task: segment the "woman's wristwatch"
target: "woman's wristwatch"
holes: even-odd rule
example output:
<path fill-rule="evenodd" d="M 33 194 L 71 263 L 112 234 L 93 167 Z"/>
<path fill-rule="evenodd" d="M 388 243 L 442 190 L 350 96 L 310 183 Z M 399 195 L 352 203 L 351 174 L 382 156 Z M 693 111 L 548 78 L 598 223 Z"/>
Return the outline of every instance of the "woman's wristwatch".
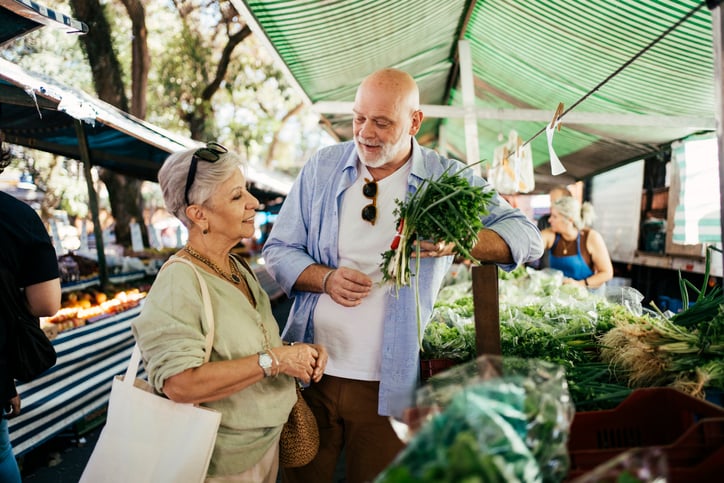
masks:
<path fill-rule="evenodd" d="M 272 376 L 273 359 L 269 353 L 261 350 L 258 354 L 258 365 L 262 368 L 264 373 L 264 377 L 268 377 Z"/>

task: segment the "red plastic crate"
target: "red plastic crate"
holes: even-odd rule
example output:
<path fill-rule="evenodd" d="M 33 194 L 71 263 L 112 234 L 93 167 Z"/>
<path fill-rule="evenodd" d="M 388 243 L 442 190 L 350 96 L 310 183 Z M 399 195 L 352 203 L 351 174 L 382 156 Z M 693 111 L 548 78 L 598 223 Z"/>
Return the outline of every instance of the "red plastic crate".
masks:
<path fill-rule="evenodd" d="M 450 368 L 459 363 L 458 361 L 451 359 L 428 359 L 424 360 L 420 360 L 420 367 L 421 379 L 423 382 L 433 376 Z"/>
<path fill-rule="evenodd" d="M 724 409 L 703 400 L 697 399 L 671 388 L 649 388 L 636 390 L 615 409 L 576 413 L 571 426 L 568 445 L 571 462 L 569 478 L 579 476 L 630 448 L 655 446 L 663 449 L 669 465 L 670 481 L 687 481 L 686 471 L 699 475 L 719 473 L 724 470 L 724 459 L 715 457 L 720 454 L 724 443 Z"/>
<path fill-rule="evenodd" d="M 715 451 L 699 463 L 684 467 L 678 466 L 669 467 L 669 476 L 667 481 L 672 482 L 712 482 L 721 480 L 724 469 L 724 448 L 720 445 L 719 449 Z"/>

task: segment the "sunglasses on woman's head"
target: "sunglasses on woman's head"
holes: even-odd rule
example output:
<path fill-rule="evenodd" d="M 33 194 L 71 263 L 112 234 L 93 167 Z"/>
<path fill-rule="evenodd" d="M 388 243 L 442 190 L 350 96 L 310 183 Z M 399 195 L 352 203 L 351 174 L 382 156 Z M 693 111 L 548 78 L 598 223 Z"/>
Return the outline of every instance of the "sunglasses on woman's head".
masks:
<path fill-rule="evenodd" d="M 198 160 L 202 160 L 210 163 L 214 163 L 219 159 L 221 155 L 227 153 L 228 149 L 216 142 L 209 142 L 205 147 L 201 148 L 194 152 L 189 168 L 186 183 L 184 195 L 187 206 L 191 204 L 188 197 L 190 189 L 194 182 L 197 169 Z"/>
<path fill-rule="evenodd" d="M 377 182 L 373 179 L 364 178 L 366 182 L 363 186 L 363 195 L 371 200 L 371 203 L 363 208 L 361 214 L 363 220 L 369 222 L 373 225 L 375 224 L 377 213 L 376 205 L 377 189 Z"/>

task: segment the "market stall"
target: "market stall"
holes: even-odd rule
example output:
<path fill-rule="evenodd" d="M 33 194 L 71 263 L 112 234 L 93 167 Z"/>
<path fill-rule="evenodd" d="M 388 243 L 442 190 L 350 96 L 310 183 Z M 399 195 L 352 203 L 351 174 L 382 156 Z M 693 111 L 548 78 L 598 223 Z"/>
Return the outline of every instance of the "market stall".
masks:
<path fill-rule="evenodd" d="M 156 128 L 77 90 L 48 79 L 28 73 L 16 65 L 3 60 L 0 69 L 0 104 L 3 113 L 0 122 L 6 141 L 60 155 L 82 160 L 88 165 L 96 164 L 131 175 L 141 172 L 155 172 L 169 153 L 189 146 L 191 141 Z M 83 302 L 85 313 L 67 313 L 67 308 L 62 309 L 57 316 L 66 318 L 45 323 L 58 355 L 57 364 L 38 379 L 16 387 L 22 398 L 23 409 L 20 416 L 9 421 L 10 437 L 17 456 L 57 434 L 102 407 L 107 401 L 112 378 L 124 370 L 133 344 L 130 322 L 141 311 L 138 302 L 111 301 L 105 306 L 89 300 Z M 4 0 L 0 3 L 0 27 L 4 35 L 0 42 L 7 42 L 44 25 L 62 28 L 69 32 L 87 33 L 87 26 L 35 3 L 26 1 Z M 105 272 L 97 268 L 105 262 L 103 256 L 95 264 L 94 274 L 63 279 L 63 297 L 82 290 L 97 289 L 106 282 L 113 284 L 128 284 L 150 275 L 146 270 L 135 270 L 113 273 L 104 281 Z"/>
<path fill-rule="evenodd" d="M 721 398 L 724 387 L 724 360 L 720 308 L 724 300 L 718 287 L 693 288 L 682 281 L 693 293 L 690 308 L 676 313 L 659 311 L 654 307 L 642 307 L 642 295 L 629 287 L 611 287 L 604 296 L 589 293 L 585 288 L 562 284 L 561 272 L 520 267 L 511 273 L 499 272 L 499 281 L 500 340 L 504 366 L 515 369 L 525 360 L 547 373 L 549 362 L 565 371 L 566 387 L 564 399 L 572 403 L 575 414 L 565 431 L 571 460 L 568 478 L 591 475 L 590 481 L 600 481 L 604 470 L 593 470 L 612 459 L 609 475 L 646 470 L 674 481 L 709 481 L 724 468 L 724 411 Z M 474 272 L 462 266 L 452 271 L 439 295 L 434 313 L 423 337 L 422 366 L 431 389 L 417 391 L 424 397 L 452 380 L 464 392 L 468 388 L 453 379 L 470 374 L 470 367 L 475 368 L 478 322 L 475 318 L 479 300 L 473 293 L 475 285 Z M 507 397 L 500 404 L 511 402 Z"/>

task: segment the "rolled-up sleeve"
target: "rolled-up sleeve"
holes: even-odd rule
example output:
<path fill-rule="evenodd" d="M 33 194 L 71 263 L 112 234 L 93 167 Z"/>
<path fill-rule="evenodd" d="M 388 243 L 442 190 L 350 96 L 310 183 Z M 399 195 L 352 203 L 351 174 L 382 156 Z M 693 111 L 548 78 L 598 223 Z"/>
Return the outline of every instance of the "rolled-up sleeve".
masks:
<path fill-rule="evenodd" d="M 292 295 L 294 285 L 301 274 L 307 267 L 316 261 L 308 254 L 308 228 L 309 218 L 303 207 L 304 191 L 314 189 L 310 186 L 304 186 L 304 179 L 314 177 L 300 175 L 295 182 L 285 200 L 275 223 L 265 244 L 262 252 L 266 269 L 288 295 Z M 302 170 L 309 170 L 310 163 Z"/>
<path fill-rule="evenodd" d="M 162 392 L 165 380 L 188 369 L 198 367 L 204 363 L 205 349 L 205 336 L 202 330 L 200 292 L 196 278 L 190 268 L 174 264 L 159 273 L 144 303 L 141 313 L 132 323 L 132 330 L 141 351 L 149 381 L 157 391 Z"/>

